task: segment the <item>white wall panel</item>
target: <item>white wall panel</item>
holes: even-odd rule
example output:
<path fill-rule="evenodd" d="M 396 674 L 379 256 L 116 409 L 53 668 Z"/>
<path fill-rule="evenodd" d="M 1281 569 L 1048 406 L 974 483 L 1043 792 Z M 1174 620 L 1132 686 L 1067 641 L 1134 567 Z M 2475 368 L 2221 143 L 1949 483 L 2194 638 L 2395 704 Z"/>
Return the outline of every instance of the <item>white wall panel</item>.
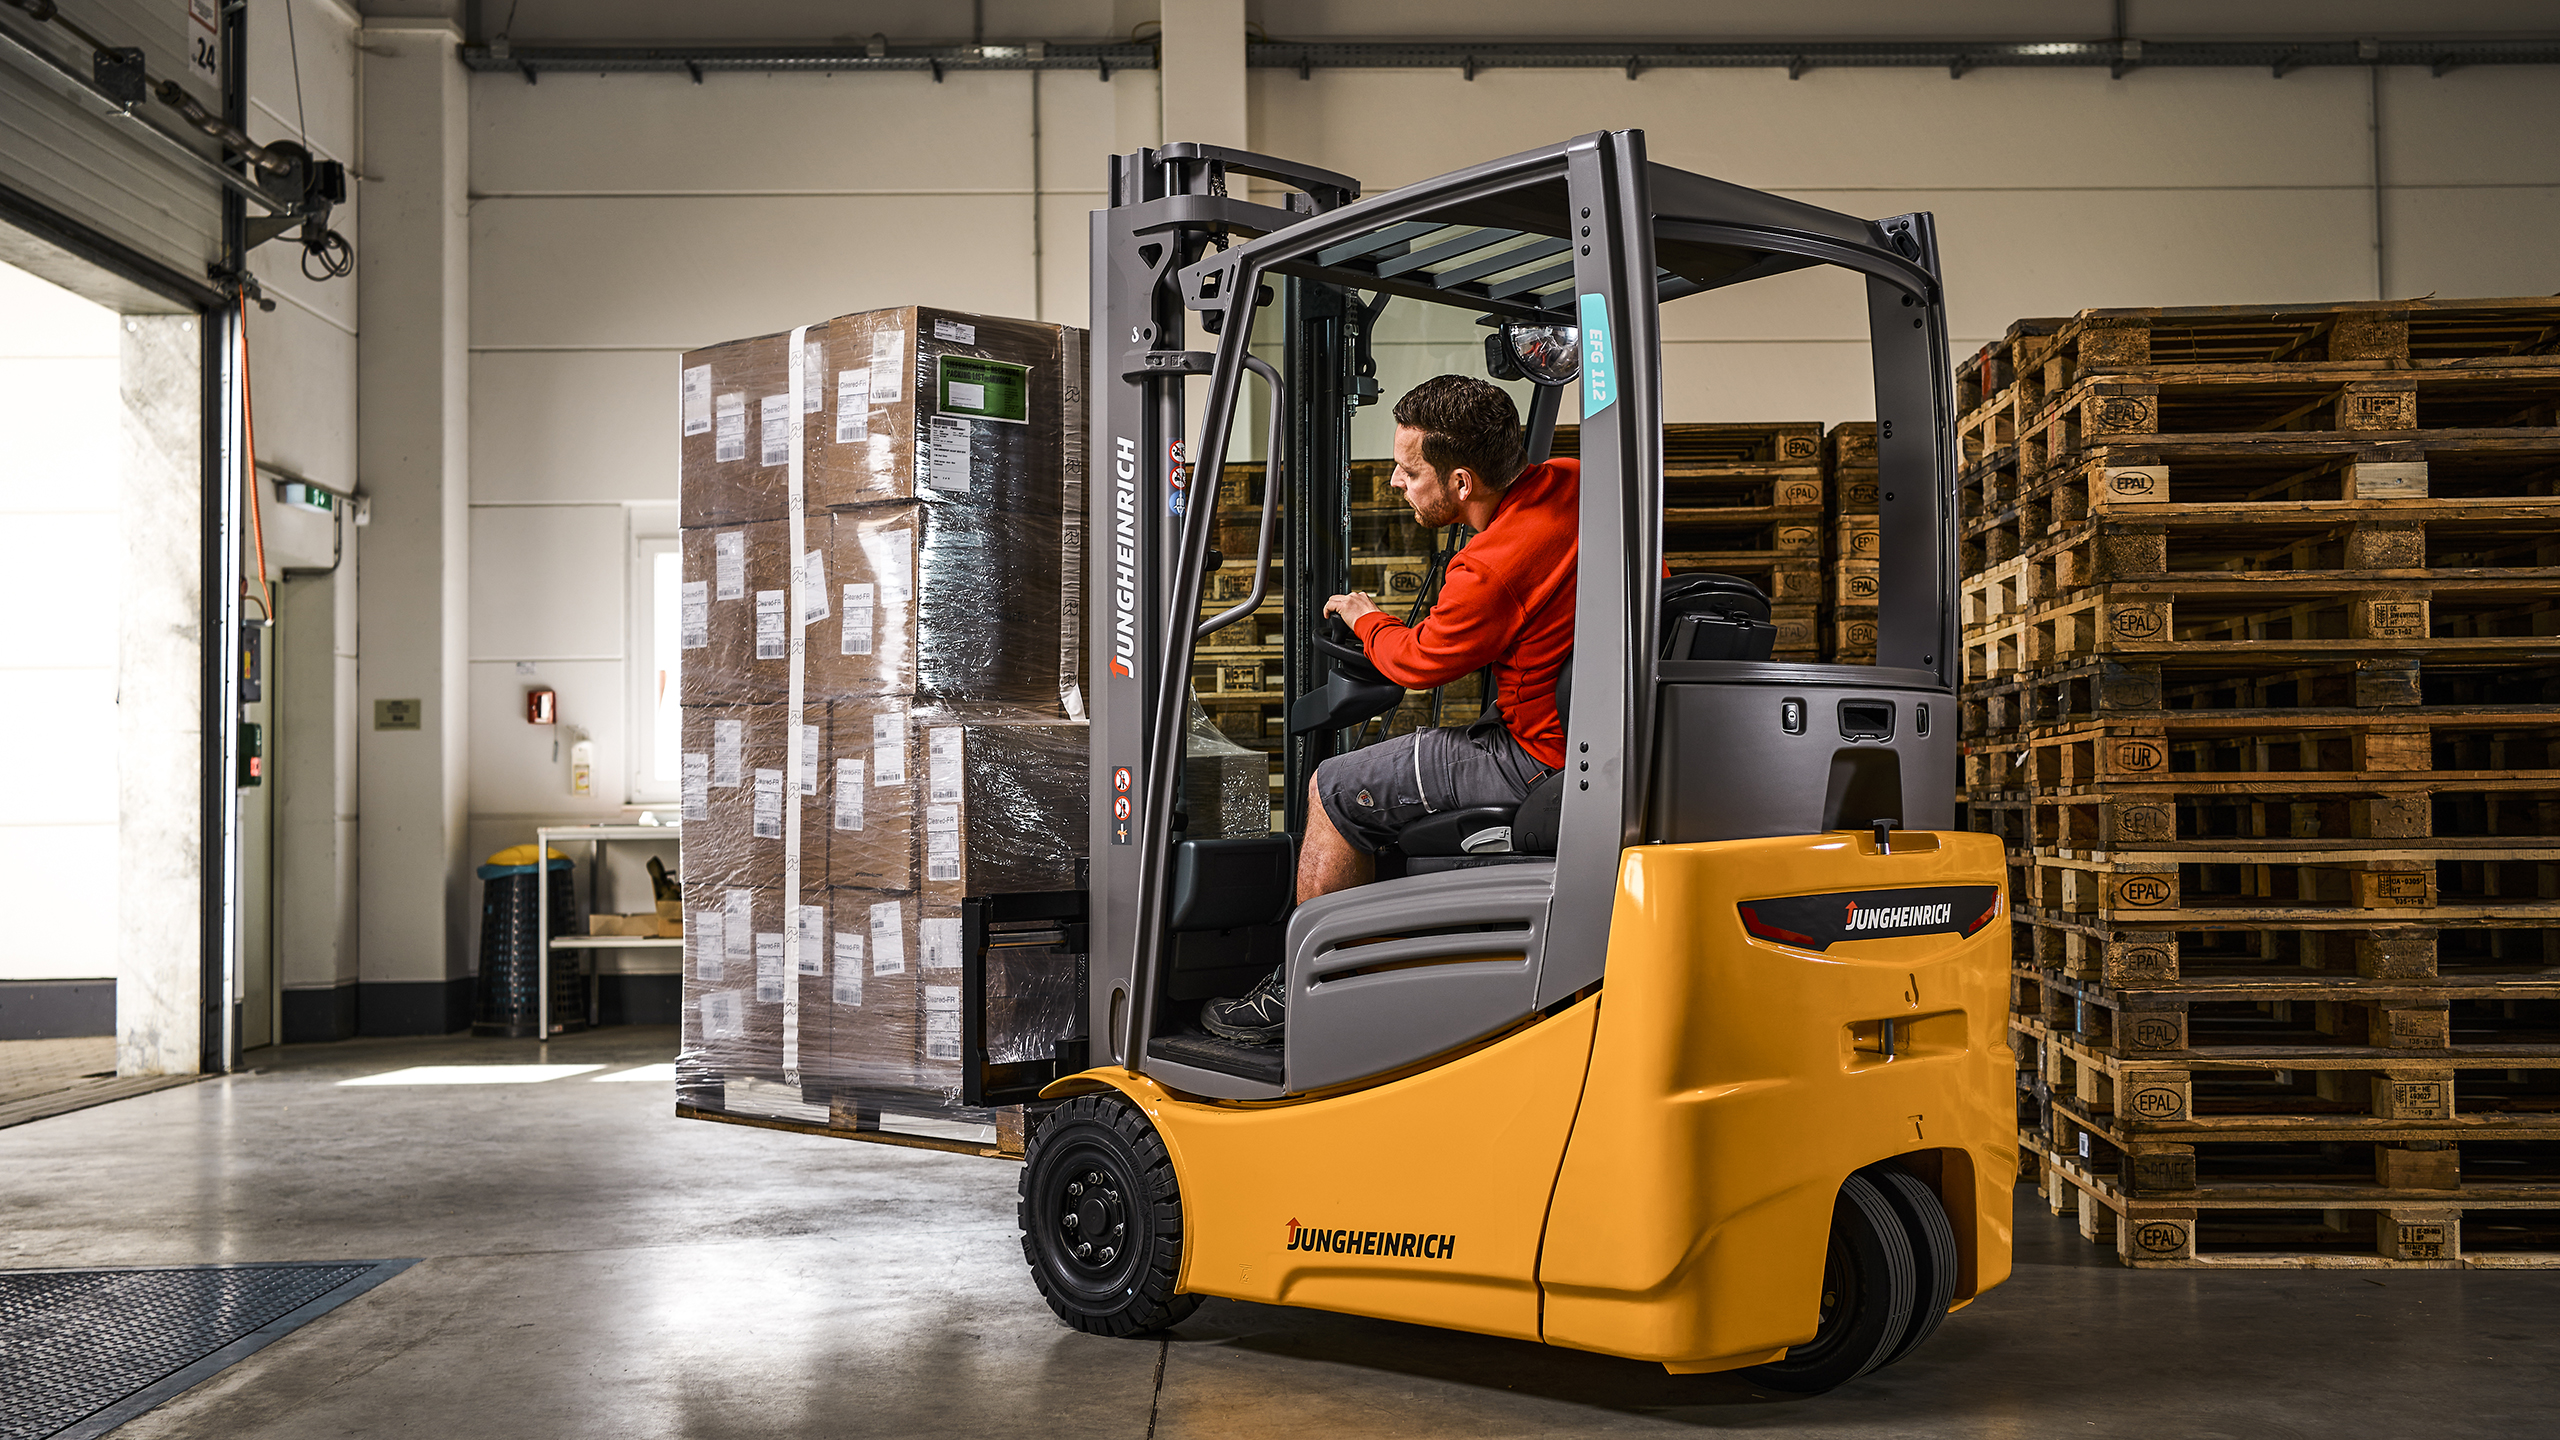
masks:
<path fill-rule="evenodd" d="M 2560 76 L 2549 65 L 2460 68 L 2440 78 L 2415 68 L 2386 68 L 2382 73 L 2381 99 L 2384 179 L 2386 183 L 2477 184 L 2560 184 Z"/>
<path fill-rule="evenodd" d="M 2560 185 L 2529 188 L 2396 188 L 2386 192 L 2387 288 L 2393 296 L 2483 297 L 2560 295 L 2560 218 Z"/>
<path fill-rule="evenodd" d="M 711 200 L 696 198 L 487 200 L 472 212 L 474 348 L 617 346 L 688 348 L 883 306 L 920 303 L 1019 314 L 1030 305 L 1027 197 L 920 196 L 893 201 L 853 198 Z"/>
<path fill-rule="evenodd" d="M 493 74 L 472 86 L 475 196 L 584 194 L 707 195 L 1027 191 L 1030 183 L 1028 76 L 1012 72 L 950 72 L 939 86 L 926 74 L 719 74 L 696 86 L 686 75 L 554 75 L 533 86 Z M 1087 76 L 1082 89 L 1108 94 Z"/>
<path fill-rule="evenodd" d="M 2371 297 L 2370 192 L 2350 188 L 2329 190 L 2089 191 L 1828 194 L 1798 191 L 1798 198 L 1842 208 L 1855 199 L 1874 215 L 1929 207 L 1937 213 L 1952 331 L 1959 335 L 1996 336 L 2020 316 L 2072 313 L 2082 307 L 2312 301 Z"/>
<path fill-rule="evenodd" d="M 472 358 L 472 482 L 474 503 L 674 500 L 677 486 L 676 386 L 681 351 L 671 350 L 553 350 L 478 352 Z"/>
<path fill-rule="evenodd" d="M 625 671 L 621 661 L 543 663 L 530 675 L 520 674 L 512 663 L 474 662 L 470 668 L 470 718 L 474 745 L 469 804 L 472 815 L 581 817 L 591 822 L 618 816 L 624 797 Z M 579 798 L 569 794 L 570 749 L 580 729 L 596 744 L 593 795 Z M 552 688 L 558 695 L 560 723 L 548 727 L 525 722 L 523 694 L 530 688 Z M 529 821 L 524 832 L 508 843 L 530 842 Z"/>
<path fill-rule="evenodd" d="M 271 121 L 321 155 L 355 166 L 356 156 L 355 30 L 344 9 L 323 0 L 250 0 L 248 36 L 249 86 L 253 137 L 264 139 L 257 121 Z"/>
<path fill-rule="evenodd" d="M 256 411 L 258 458 L 325 485 L 345 489 L 357 482 L 356 336 L 327 318 L 286 300 L 269 313 L 252 310 L 249 321 L 252 392 Z M 337 291 L 352 297 L 353 280 L 331 282 Z M 318 563 L 327 564 L 325 548 Z"/>
<path fill-rule="evenodd" d="M 566 658 L 619 660 L 625 651 L 626 521 L 619 505 L 474 506 L 472 513 L 471 647 L 474 661 L 549 661 Z"/>
<path fill-rule="evenodd" d="M 1493 70 L 1466 81 L 1455 71 L 1318 70 L 1308 79 L 1268 69 L 1252 71 L 1257 145 L 1273 153 L 1355 175 L 1372 194 L 1466 165 L 1603 129 L 1642 128 L 1655 161 L 1757 188 L 2153 186 L 2365 184 L 2370 178 L 2366 80 L 2362 71 L 2303 71 L 2278 84 L 2259 71 L 2161 70 L 2109 82 L 2102 71 L 1977 70 L 1956 81 L 1935 70 L 1815 70 L 1792 82 L 1779 70 L 1650 71 L 1632 83 L 1613 71 Z"/>

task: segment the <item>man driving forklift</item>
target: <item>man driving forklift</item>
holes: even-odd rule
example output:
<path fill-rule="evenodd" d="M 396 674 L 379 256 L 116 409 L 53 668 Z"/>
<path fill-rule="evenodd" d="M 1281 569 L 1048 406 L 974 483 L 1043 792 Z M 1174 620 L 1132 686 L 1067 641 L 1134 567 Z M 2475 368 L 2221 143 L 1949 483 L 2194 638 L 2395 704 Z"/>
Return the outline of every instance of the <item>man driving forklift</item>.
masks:
<path fill-rule="evenodd" d="M 1407 626 L 1360 592 L 1331 596 L 1323 610 L 1350 625 L 1377 671 L 1408 690 L 1428 690 L 1491 666 L 1497 702 L 1470 726 L 1421 728 L 1323 761 L 1311 776 L 1306 834 L 1297 860 L 1296 899 L 1300 903 L 1374 880 L 1377 854 L 1417 819 L 1444 810 L 1520 803 L 1533 785 L 1564 764 L 1565 733 L 1557 702 L 1558 679 L 1573 650 L 1580 463 L 1569 457 L 1526 466 L 1522 423 L 1510 395 L 1487 381 L 1450 373 L 1418 384 L 1396 404 L 1393 483 L 1426 530 L 1462 523 L 1476 535 L 1450 559 L 1437 602 L 1419 626 Z M 1277 969 L 1244 997 L 1208 1001 L 1201 1012 L 1204 1029 L 1240 1044 L 1279 1044 L 1287 1020 L 1283 974 Z"/>

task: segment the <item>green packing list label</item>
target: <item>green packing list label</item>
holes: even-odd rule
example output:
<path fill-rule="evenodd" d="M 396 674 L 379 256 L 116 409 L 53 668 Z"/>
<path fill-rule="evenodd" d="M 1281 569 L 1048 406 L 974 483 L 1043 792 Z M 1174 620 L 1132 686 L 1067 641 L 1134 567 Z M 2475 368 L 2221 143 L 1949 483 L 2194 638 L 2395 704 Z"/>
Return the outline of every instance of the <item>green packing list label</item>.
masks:
<path fill-rule="evenodd" d="M 1027 423 L 1030 368 L 1022 365 L 958 355 L 937 356 L 938 408 L 942 414 L 1022 424 Z"/>

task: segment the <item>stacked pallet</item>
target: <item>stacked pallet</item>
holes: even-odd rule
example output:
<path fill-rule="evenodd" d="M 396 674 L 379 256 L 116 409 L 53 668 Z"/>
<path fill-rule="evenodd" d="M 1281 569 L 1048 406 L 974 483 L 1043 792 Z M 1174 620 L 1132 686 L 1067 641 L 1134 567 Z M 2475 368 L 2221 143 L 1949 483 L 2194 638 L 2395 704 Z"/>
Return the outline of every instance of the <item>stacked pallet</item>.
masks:
<path fill-rule="evenodd" d="M 1018 1116 L 959 1108 L 963 898 L 1074 889 L 1085 843 L 1088 748 L 1082 713 L 1083 331 L 912 307 L 848 315 L 808 328 L 798 357 L 788 335 L 767 335 L 692 351 L 682 360 L 680 458 L 682 867 L 686 924 L 679 1104 L 689 1113 L 854 1133 L 924 1126 L 947 1139 L 1018 1140 Z M 991 1047 L 1044 1052 L 1076 1022 L 1068 956 L 1024 950 L 991 979 Z"/>
<path fill-rule="evenodd" d="M 1665 558 L 1673 574 L 1704 572 L 1731 574 L 1754 582 L 1770 598 L 1777 637 L 1772 659 L 1811 662 L 1823 655 L 1818 629 L 1824 590 L 1826 509 L 1823 425 L 1818 422 L 1672 423 L 1664 427 L 1663 522 Z M 1552 452 L 1558 456 L 1578 456 L 1578 427 L 1559 426 Z"/>
<path fill-rule="evenodd" d="M 2053 1207 L 2136 1266 L 2560 1264 L 2560 712 L 2560 300 L 2529 299 L 2088 312 L 2068 321 L 2025 321 L 1968 366 L 1964 541 L 1968 798 L 1976 826 L 2005 836 L 2018 926 L 2015 1033 L 2033 1101 L 2032 1166 Z"/>
<path fill-rule="evenodd" d="M 1833 425 L 1824 440 L 1825 572 L 1820 631 L 1822 658 L 1831 663 L 1874 664 L 1876 655 L 1876 613 L 1880 577 L 1879 486 L 1875 421 Z"/>

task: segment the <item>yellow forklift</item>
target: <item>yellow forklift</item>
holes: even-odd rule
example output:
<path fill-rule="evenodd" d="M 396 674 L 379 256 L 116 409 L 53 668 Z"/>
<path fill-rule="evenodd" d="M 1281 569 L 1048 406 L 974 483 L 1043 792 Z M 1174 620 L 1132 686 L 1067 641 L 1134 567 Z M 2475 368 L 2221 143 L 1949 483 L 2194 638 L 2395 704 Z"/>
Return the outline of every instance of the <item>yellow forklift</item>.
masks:
<path fill-rule="evenodd" d="M 1091 862 L 1082 893 L 973 899 L 965 909 L 964 1088 L 971 1103 L 1035 1102 L 1019 1196 L 1023 1249 L 1040 1289 L 1066 1324 L 1116 1336 L 1174 1326 L 1208 1295 L 1303 1306 L 1568 1346 L 1800 1391 L 1825 1390 L 1900 1357 L 2009 1271 L 2015 1069 L 2005 1030 L 2010 943 L 1997 840 L 1953 828 L 1958 756 L 1955 486 L 1948 339 L 1931 216 L 1859 219 L 1648 162 L 1641 131 L 1593 133 L 1362 200 L 1352 178 L 1210 145 L 1176 144 L 1113 159 L 1110 205 L 1092 215 Z M 1566 389 L 1580 390 L 1581 535 L 1566 767 L 1512 806 L 1440 813 L 1404 833 L 1373 884 L 1295 905 L 1294 859 L 1311 769 L 1402 698 L 1319 613 L 1348 583 L 1350 416 L 1378 394 L 1367 345 L 1387 304 L 1456 305 L 1485 328 L 1488 371 L 1530 381 L 1529 458 L 1545 459 Z M 1821 264 L 1856 272 L 1867 290 L 1877 407 L 1882 584 L 1876 664 L 1773 663 L 1766 596 L 1733 577 L 1664 576 L 1659 310 L 1708 291 Z M 1194 646 L 1259 608 L 1272 584 L 1285 590 L 1286 832 L 1195 839 L 1181 801 Z M 1204 618 L 1203 576 L 1217 565 L 1220 480 L 1248 371 L 1271 390 L 1270 467 L 1247 597 Z M 1000 1039 L 1006 955 L 1075 952 L 1079 1032 L 1032 1051 Z M 1289 1019 L 1280 1045 L 1238 1046 L 1201 1030 L 1200 1002 L 1237 992 L 1283 966 Z M 1259 311 L 1278 304 L 1281 364 L 1249 350 Z M 1185 382 L 1206 377 L 1197 444 L 1186 451 Z"/>

